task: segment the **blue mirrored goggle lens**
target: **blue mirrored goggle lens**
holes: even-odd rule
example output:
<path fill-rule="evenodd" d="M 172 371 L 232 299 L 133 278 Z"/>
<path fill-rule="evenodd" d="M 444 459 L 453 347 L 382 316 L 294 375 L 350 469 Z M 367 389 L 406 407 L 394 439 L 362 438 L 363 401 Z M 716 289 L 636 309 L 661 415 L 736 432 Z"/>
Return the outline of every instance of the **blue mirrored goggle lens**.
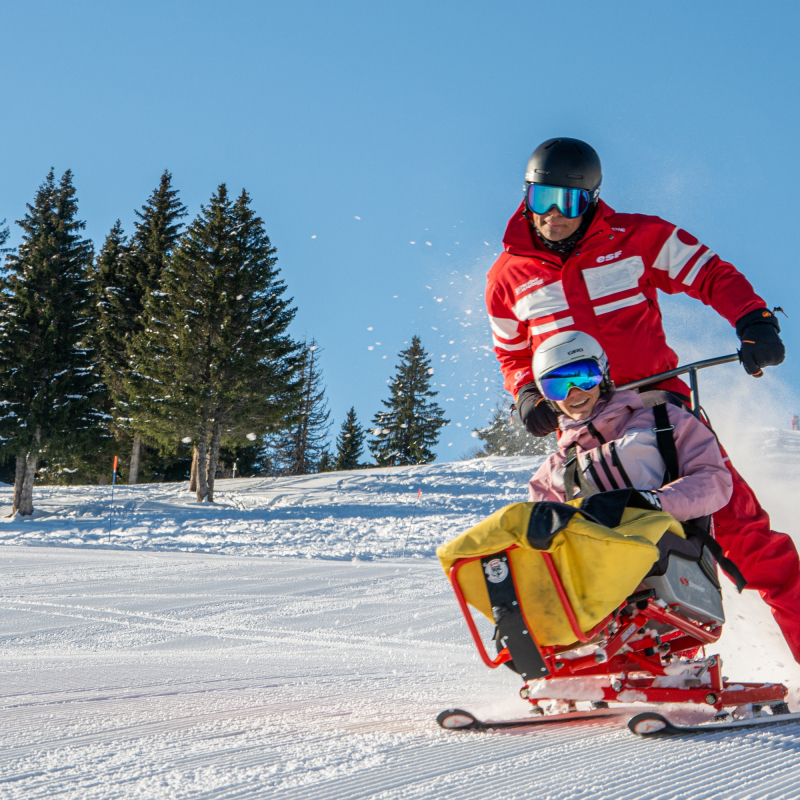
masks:
<path fill-rule="evenodd" d="M 580 189 L 550 186 L 539 184 L 530 184 L 527 189 L 526 200 L 528 209 L 539 216 L 545 214 L 555 205 L 564 217 L 573 219 L 582 216 L 586 211 L 590 202 L 589 194 L 586 190 Z"/>
<path fill-rule="evenodd" d="M 586 360 L 572 363 L 557 368 L 548 373 L 539 380 L 544 394 L 549 400 L 562 401 L 566 399 L 570 391 L 574 387 L 587 392 L 602 382 L 603 376 L 598 363 L 592 360 Z"/>

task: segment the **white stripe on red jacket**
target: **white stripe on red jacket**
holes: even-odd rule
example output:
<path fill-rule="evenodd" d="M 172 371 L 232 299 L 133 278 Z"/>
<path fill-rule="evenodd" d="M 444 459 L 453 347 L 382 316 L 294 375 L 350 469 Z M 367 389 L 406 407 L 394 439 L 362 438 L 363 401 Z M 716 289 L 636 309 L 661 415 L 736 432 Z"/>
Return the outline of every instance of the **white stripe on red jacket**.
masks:
<path fill-rule="evenodd" d="M 677 356 L 667 344 L 658 303 L 658 290 L 671 294 L 682 292 L 711 306 L 732 324 L 749 312 L 766 306 L 744 276 L 687 232 L 657 217 L 617 213 L 601 200 L 596 213 L 584 237 L 563 263 L 560 256 L 544 247 L 532 233 L 522 204 L 509 222 L 504 237 L 505 250 L 488 273 L 486 299 L 495 350 L 503 371 L 506 388 L 516 396 L 520 387 L 532 381 L 531 360 L 537 346 L 556 331 L 578 329 L 595 336 L 609 357 L 612 379 L 619 385 L 677 367 Z M 687 386 L 677 378 L 659 386 L 688 395 Z"/>

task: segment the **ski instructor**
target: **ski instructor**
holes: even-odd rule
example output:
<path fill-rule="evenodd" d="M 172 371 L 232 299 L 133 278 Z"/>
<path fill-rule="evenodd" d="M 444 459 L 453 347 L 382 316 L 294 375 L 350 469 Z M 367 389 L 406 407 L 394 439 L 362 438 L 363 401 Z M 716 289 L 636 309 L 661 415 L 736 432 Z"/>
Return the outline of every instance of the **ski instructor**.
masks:
<path fill-rule="evenodd" d="M 764 368 L 782 363 L 785 354 L 778 321 L 742 274 L 683 229 L 654 216 L 616 212 L 599 198 L 602 175 L 600 159 L 592 147 L 576 138 L 556 138 L 541 143 L 528 161 L 524 201 L 509 221 L 504 237 L 504 251 L 488 273 L 486 297 L 494 344 L 508 390 L 514 395 L 521 421 L 533 436 L 544 437 L 558 428 L 557 416 L 535 387 L 531 357 L 539 344 L 558 331 L 579 330 L 594 336 L 609 357 L 611 378 L 617 386 L 675 368 L 678 355 L 667 345 L 658 302 L 658 290 L 671 294 L 682 292 L 711 306 L 737 330 L 743 367 L 751 376 L 760 377 Z M 800 662 L 800 560 L 790 536 L 770 530 L 770 520 L 751 489 L 722 452 L 733 481 L 733 494 L 727 505 L 713 515 L 716 537 L 725 554 L 739 567 L 750 587 L 760 591 L 782 631 L 796 661 Z M 666 390 L 686 402 L 690 391 L 682 380 L 674 378 L 646 388 Z"/>

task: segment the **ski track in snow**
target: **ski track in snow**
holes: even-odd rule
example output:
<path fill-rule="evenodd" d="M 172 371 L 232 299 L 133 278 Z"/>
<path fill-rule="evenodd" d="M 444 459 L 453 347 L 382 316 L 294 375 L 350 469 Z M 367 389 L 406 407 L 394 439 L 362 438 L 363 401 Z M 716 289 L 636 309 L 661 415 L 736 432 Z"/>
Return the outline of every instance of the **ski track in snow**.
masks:
<path fill-rule="evenodd" d="M 642 741 L 626 731 L 623 718 L 486 734 L 440 731 L 433 718 L 443 708 L 460 705 L 487 719 L 525 715 L 527 704 L 518 698 L 519 679 L 508 670 L 487 671 L 477 657 L 446 579 L 433 555 L 436 546 L 508 502 L 525 499 L 525 484 L 536 460 L 493 460 L 280 479 L 220 481 L 217 506 L 196 505 L 180 485 L 122 487 L 108 536 L 107 487 L 37 488 L 37 518 L 1 525 L 0 650 L 1 673 L 0 798 L 104 798 L 263 798 L 317 800 L 376 798 L 626 798 L 795 798 L 800 775 L 800 724 L 672 740 Z M 757 593 L 738 594 L 726 584 L 727 625 L 719 646 L 725 674 L 736 680 L 780 680 L 800 688 L 800 672 Z"/>

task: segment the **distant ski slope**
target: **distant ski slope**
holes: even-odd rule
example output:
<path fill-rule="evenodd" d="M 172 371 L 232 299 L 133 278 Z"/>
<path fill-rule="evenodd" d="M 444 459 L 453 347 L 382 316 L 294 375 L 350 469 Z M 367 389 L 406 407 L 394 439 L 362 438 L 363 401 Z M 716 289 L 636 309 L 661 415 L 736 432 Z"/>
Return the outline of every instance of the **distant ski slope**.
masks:
<path fill-rule="evenodd" d="M 527 481 L 542 459 L 493 458 L 413 467 L 374 469 L 284 478 L 217 480 L 214 505 L 196 503 L 186 484 L 154 484 L 117 488 L 113 513 L 110 507 L 110 487 L 35 487 L 35 520 L 0 520 L 0 543 L 124 548 L 254 555 L 368 559 L 401 555 L 407 538 L 406 554 L 433 556 L 437 546 L 503 505 L 527 499 Z M 12 487 L 0 487 L 0 504 L 11 505 Z"/>
<path fill-rule="evenodd" d="M 487 718 L 525 714 L 517 677 L 507 670 L 488 671 L 477 659 L 441 568 L 432 556 L 435 546 L 506 503 L 525 498 L 524 483 L 536 463 L 522 459 L 495 459 L 292 479 L 220 481 L 218 506 L 197 505 L 179 486 L 123 487 L 108 544 L 105 488 L 37 489 L 38 518 L 1 525 L 0 655 L 0 797 L 96 800 L 111 798 L 274 798 L 278 800 L 527 798 L 756 798 L 796 796 L 800 778 L 800 725 L 675 741 L 639 741 L 618 720 L 501 734 L 458 734 L 438 730 L 433 717 L 442 708 L 460 704 Z M 719 647 L 726 675 L 738 680 L 757 678 L 800 684 L 800 676 L 766 608 L 754 592 L 739 597 L 728 584 L 725 599 L 729 621 Z"/>

